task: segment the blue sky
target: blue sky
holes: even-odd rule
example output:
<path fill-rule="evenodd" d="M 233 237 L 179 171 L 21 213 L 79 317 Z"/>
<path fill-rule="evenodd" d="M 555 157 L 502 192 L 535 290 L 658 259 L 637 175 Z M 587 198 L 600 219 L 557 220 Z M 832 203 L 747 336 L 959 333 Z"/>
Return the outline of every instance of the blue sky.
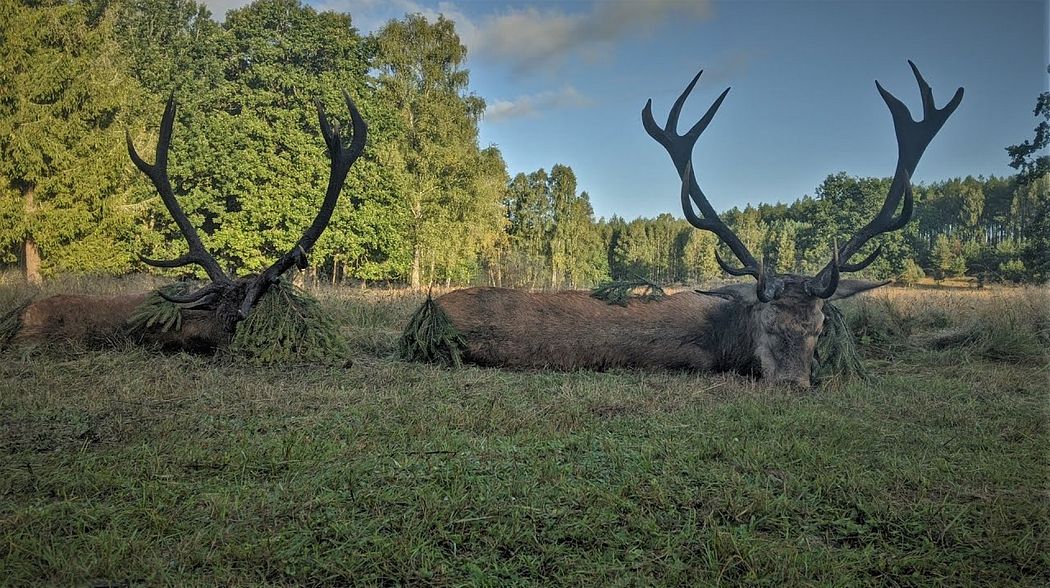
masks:
<path fill-rule="evenodd" d="M 640 110 L 651 96 L 657 121 L 662 123 L 671 104 L 698 69 L 706 70 L 683 112 L 680 127 L 687 130 L 726 86 L 733 89 L 694 151 L 694 167 L 701 185 L 717 210 L 759 202 L 789 202 L 813 191 L 826 175 L 840 171 L 862 176 L 892 176 L 897 151 L 890 116 L 873 83 L 877 79 L 921 117 L 918 90 L 906 61 L 912 58 L 932 86 L 939 107 L 962 85 L 967 90 L 962 105 L 927 150 L 914 179 L 920 183 L 968 175 L 1011 174 L 1004 147 L 1033 137 L 1035 98 L 1048 84 L 1050 5 L 1049 0 L 854 0 L 640 1 L 510 2 L 395 0 L 307 0 L 314 7 L 348 12 L 363 33 L 409 12 L 453 19 L 467 48 L 472 90 L 489 105 L 481 127 L 481 145 L 498 144 L 512 175 L 562 163 L 572 166 L 599 216 L 653 216 L 667 211 L 679 217 L 678 181 L 667 154 L 641 128 Z M 217 17 L 243 0 L 207 0 Z"/>

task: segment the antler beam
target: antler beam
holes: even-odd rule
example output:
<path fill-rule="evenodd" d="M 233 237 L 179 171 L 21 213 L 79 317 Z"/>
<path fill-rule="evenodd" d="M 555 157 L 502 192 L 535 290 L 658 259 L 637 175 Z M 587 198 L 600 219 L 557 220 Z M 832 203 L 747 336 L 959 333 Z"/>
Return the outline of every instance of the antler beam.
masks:
<path fill-rule="evenodd" d="M 836 257 L 807 284 L 807 289 L 816 292 L 826 292 L 827 280 L 837 271 L 858 271 L 865 268 L 876 259 L 881 251 L 881 246 L 859 263 L 850 264 L 848 260 L 875 236 L 900 229 L 911 219 L 914 204 L 910 179 L 920 159 L 926 148 L 961 102 L 964 92 L 963 88 L 958 88 L 953 97 L 942 110 L 936 108 L 931 88 L 913 62 L 909 60 L 909 64 L 919 87 L 923 108 L 923 120 L 915 121 L 906 105 L 886 90 L 876 80 L 876 86 L 891 113 L 898 145 L 898 159 L 895 174 L 883 205 L 877 215 L 867 224 L 859 230 L 840 248 L 836 248 Z"/>
<path fill-rule="evenodd" d="M 150 178 L 168 211 L 172 216 L 189 246 L 189 252 L 173 260 L 155 260 L 140 256 L 144 263 L 157 267 L 171 268 L 192 264 L 202 265 L 212 282 L 228 284 L 232 281 L 222 270 L 217 262 L 204 247 L 195 229 L 182 209 L 174 195 L 168 175 L 167 164 L 173 123 L 176 111 L 176 105 L 173 92 L 169 97 L 161 123 L 154 164 L 148 164 L 140 157 L 135 148 L 129 131 L 126 131 L 126 139 L 129 155 L 136 167 Z"/>
<path fill-rule="evenodd" d="M 683 210 L 687 219 L 694 227 L 715 233 L 744 265 L 743 269 L 729 271 L 735 275 L 759 275 L 759 264 L 739 238 L 718 216 L 699 186 L 691 169 L 692 151 L 700 135 L 704 132 L 727 95 L 730 89 L 724 90 L 699 121 L 683 135 L 678 134 L 677 127 L 682 107 L 702 74 L 702 69 L 691 81 L 677 99 L 669 112 L 666 124 L 662 128 L 657 124 L 652 113 L 652 99 L 648 100 L 642 112 L 642 121 L 646 132 L 666 149 L 687 189 L 683 191 Z M 693 204 L 700 210 L 700 216 L 693 209 Z"/>
<path fill-rule="evenodd" d="M 719 217 L 698 184 L 692 171 L 692 152 L 696 142 L 709 124 L 730 90 L 724 90 L 698 122 L 683 135 L 678 134 L 677 127 L 682 107 L 702 74 L 702 69 L 691 81 L 672 106 L 665 125 L 661 127 L 657 124 L 652 114 L 652 99 L 648 100 L 642 112 L 642 121 L 647 133 L 663 146 L 670 156 L 683 182 L 682 193 L 682 207 L 687 221 L 694 227 L 714 233 L 727 245 L 744 267 L 732 268 L 716 253 L 716 261 L 723 270 L 734 276 L 750 275 L 758 279 L 757 294 L 759 299 L 766 303 L 776 296 L 779 285 L 767 264 L 760 263 L 750 252 L 741 240 Z M 693 208 L 693 204 L 701 211 L 699 216 Z"/>
<path fill-rule="evenodd" d="M 329 124 L 323 104 L 315 98 L 321 132 L 325 140 L 331 162 L 328 187 L 320 209 L 313 221 L 293 247 L 272 265 L 254 279 L 247 291 L 239 312 L 242 319 L 246 318 L 252 307 L 269 286 L 276 282 L 280 276 L 294 265 L 304 269 L 308 264 L 308 254 L 327 226 L 330 220 L 349 169 L 362 153 L 367 139 L 367 125 L 361 116 L 355 104 L 344 90 L 343 97 L 351 115 L 353 134 L 350 145 L 346 148 L 342 143 L 338 124 Z"/>

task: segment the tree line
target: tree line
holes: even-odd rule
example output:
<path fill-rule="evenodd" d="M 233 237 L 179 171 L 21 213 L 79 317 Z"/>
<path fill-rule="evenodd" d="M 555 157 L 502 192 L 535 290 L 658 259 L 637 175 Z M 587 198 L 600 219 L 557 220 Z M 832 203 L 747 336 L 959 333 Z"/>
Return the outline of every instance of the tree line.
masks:
<path fill-rule="evenodd" d="M 354 98 L 369 124 L 370 145 L 348 176 L 340 204 L 312 256 L 316 278 L 330 280 L 398 281 L 412 285 L 481 283 L 538 288 L 584 287 L 609 279 L 643 278 L 664 283 L 695 282 L 722 277 L 714 256 L 717 239 L 670 215 L 636 219 L 596 219 L 587 192 L 581 192 L 569 164 L 511 176 L 497 146 L 479 146 L 478 128 L 486 103 L 470 89 L 465 50 L 450 20 L 407 15 L 366 36 L 356 31 L 350 14 L 318 11 L 295 0 L 260 0 L 228 13 L 221 24 L 193 0 L 0 1 L 0 169 L 0 264 L 19 264 L 30 281 L 64 272 L 123 273 L 145 269 L 137 257 L 172 258 L 185 246 L 159 198 L 131 166 L 124 144 L 124 131 L 149 159 L 164 101 L 173 93 L 179 105 L 169 168 L 175 190 L 210 251 L 238 274 L 257 270 L 289 247 L 312 217 L 324 193 L 328 164 L 313 112 L 314 97 L 329 106 L 329 115 L 348 126 L 347 115 L 338 109 L 344 89 Z M 880 238 L 884 254 L 867 271 L 872 277 L 975 276 L 982 280 L 1045 280 L 1050 272 L 1047 261 L 1049 169 L 1045 155 L 1050 102 L 1043 94 L 1034 113 L 1042 119 L 1034 140 L 1008 148 L 1017 176 L 953 179 L 915 187 L 916 219 L 903 230 Z M 722 215 L 752 251 L 762 251 L 780 272 L 814 272 L 827 262 L 834 239 L 844 240 L 878 210 L 890 182 L 885 178 L 860 178 L 841 174 L 829 175 L 813 194 L 792 203 L 730 209 Z"/>

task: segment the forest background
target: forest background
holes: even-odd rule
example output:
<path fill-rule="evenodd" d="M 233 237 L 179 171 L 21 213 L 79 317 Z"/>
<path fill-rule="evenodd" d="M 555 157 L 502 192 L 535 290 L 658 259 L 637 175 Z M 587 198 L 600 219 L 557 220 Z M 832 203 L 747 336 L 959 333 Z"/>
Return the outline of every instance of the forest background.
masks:
<path fill-rule="evenodd" d="M 222 24 L 194 0 L 116 0 L 56 1 L 0 0 L 0 265 L 17 266 L 31 284 L 62 273 L 122 274 L 150 270 L 137 257 L 176 258 L 185 244 L 152 187 L 130 164 L 123 137 L 126 130 L 149 161 L 165 99 L 173 92 L 179 105 L 169 171 L 176 192 L 209 249 L 237 275 L 260 269 L 289 248 L 314 215 L 324 192 L 328 167 L 312 101 L 319 97 L 333 117 L 347 123 L 340 92 L 348 91 L 369 123 L 369 147 L 351 170 L 333 220 L 313 251 L 310 278 L 334 282 L 394 282 L 412 286 L 478 284 L 535 288 L 578 288 L 610 279 L 644 278 L 663 283 L 693 283 L 723 277 L 715 260 L 717 238 L 676 217 L 596 219 L 587 192 L 580 191 L 570 161 L 511 177 L 497 145 L 480 146 L 477 132 L 486 102 L 471 91 L 465 49 L 451 20 L 409 14 L 367 35 L 358 34 L 348 13 L 319 12 L 294 0 L 261 0 L 229 12 Z M 901 230 L 878 238 L 884 254 L 864 273 L 904 283 L 969 275 L 978 282 L 1045 282 L 1050 276 L 1050 93 L 1035 100 L 1035 137 L 1004 148 L 1015 176 L 951 178 L 915 186 L 915 220 Z M 890 180 L 836 173 L 793 202 L 733 208 L 721 214 L 753 252 L 761 252 L 782 272 L 813 273 L 827 262 L 833 240 L 843 240 L 879 210 Z M 638 197 L 677 199 L 677 194 L 645 194 Z"/>

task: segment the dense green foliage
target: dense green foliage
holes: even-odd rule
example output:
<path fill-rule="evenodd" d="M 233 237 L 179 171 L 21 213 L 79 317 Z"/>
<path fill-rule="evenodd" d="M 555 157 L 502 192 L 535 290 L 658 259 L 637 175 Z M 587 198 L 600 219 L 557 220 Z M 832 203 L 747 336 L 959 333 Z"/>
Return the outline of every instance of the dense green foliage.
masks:
<path fill-rule="evenodd" d="M 1033 114 L 1041 119 L 1034 131 L 1034 138 L 1006 148 L 1011 158 L 1010 166 L 1019 171 L 1017 178 L 1019 199 L 1014 214 L 1021 219 L 1022 234 L 1026 237 L 1021 247 L 1021 260 L 1016 262 L 1009 271 L 1036 281 L 1050 280 L 1050 156 L 1047 149 L 1050 144 L 1050 92 L 1042 92 L 1038 98 Z"/>
<path fill-rule="evenodd" d="M 76 586 L 309 586 L 380 585 L 479 586 L 718 586 L 1044 586 L 1050 583 L 1046 376 L 1037 325 L 1050 329 L 1045 290 L 990 288 L 951 293 L 894 289 L 842 302 L 845 319 L 859 336 L 859 350 L 872 379 L 805 394 L 730 375 L 628 371 L 558 373 L 469 368 L 453 370 L 394 359 L 398 335 L 423 297 L 380 298 L 381 292 L 342 288 L 317 293 L 320 301 L 353 338 L 354 367 L 262 367 L 184 354 L 160 355 L 135 347 L 99 350 L 19 349 L 0 354 L 0 498 L 1 584 Z M 972 327 L 983 339 L 947 338 L 940 333 Z"/>
<path fill-rule="evenodd" d="M 113 11 L 97 12 L 91 4 L 55 1 L 26 3 L 20 0 L 0 0 L 0 122 L 0 263 L 21 260 L 30 281 L 37 281 L 40 274 L 71 271 L 118 272 L 127 269 L 134 254 L 135 215 L 128 189 L 131 179 L 129 162 L 122 143 L 123 129 L 134 119 L 141 92 L 134 80 L 115 36 Z"/>
<path fill-rule="evenodd" d="M 836 304 L 828 303 L 822 308 L 825 318 L 824 327 L 819 337 L 815 355 L 816 366 L 813 381 L 829 388 L 840 387 L 856 379 L 864 380 L 868 378 L 856 340 L 843 313 Z"/>
<path fill-rule="evenodd" d="M 310 294 L 294 286 L 286 280 L 281 280 L 265 293 L 247 319 L 238 323 L 232 340 L 225 351 L 259 365 L 325 364 L 349 367 L 347 359 L 349 347 L 346 337 L 332 315 Z"/>
<path fill-rule="evenodd" d="M 162 105 L 171 92 L 179 103 L 169 172 L 183 207 L 220 263 L 240 273 L 259 270 L 288 248 L 311 219 L 324 193 L 328 166 L 311 101 L 320 97 L 332 117 L 347 123 L 339 92 L 347 90 L 370 123 L 370 146 L 351 170 L 332 222 L 312 253 L 314 276 L 334 282 L 347 279 L 405 281 L 414 286 L 479 282 L 509 286 L 564 288 L 642 277 L 662 283 L 694 283 L 722 276 L 714 260 L 717 238 L 667 214 L 651 219 L 597 219 L 569 164 L 510 174 L 497 147 L 478 145 L 478 125 L 486 104 L 471 89 L 465 49 L 451 21 L 410 15 L 363 36 L 355 29 L 352 14 L 316 10 L 296 0 L 261 0 L 229 12 L 221 24 L 196 0 L 0 0 L 0 61 L 0 264 L 23 263 L 28 278 L 70 272 L 122 273 L 144 269 L 135 256 L 173 257 L 186 246 L 152 187 L 129 164 L 119 135 L 125 128 L 149 160 Z M 878 238 L 885 254 L 867 273 L 913 281 L 920 272 L 939 278 L 966 275 L 985 281 L 1043 280 L 1048 276 L 1050 179 L 1044 150 L 1050 138 L 1050 96 L 1037 101 L 1035 138 L 1007 149 L 1016 178 L 959 178 L 916 187 L 916 219 L 903 230 Z M 886 178 L 854 178 L 839 172 L 797 202 L 729 210 L 723 215 L 752 251 L 763 251 L 781 272 L 812 272 L 826 263 L 833 239 L 844 240 L 877 210 L 889 185 Z"/>

